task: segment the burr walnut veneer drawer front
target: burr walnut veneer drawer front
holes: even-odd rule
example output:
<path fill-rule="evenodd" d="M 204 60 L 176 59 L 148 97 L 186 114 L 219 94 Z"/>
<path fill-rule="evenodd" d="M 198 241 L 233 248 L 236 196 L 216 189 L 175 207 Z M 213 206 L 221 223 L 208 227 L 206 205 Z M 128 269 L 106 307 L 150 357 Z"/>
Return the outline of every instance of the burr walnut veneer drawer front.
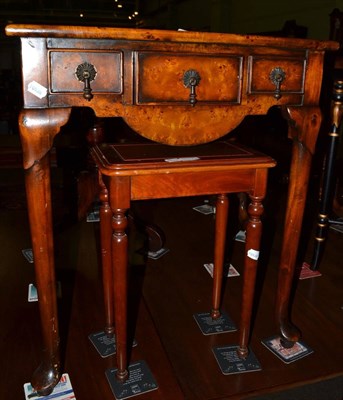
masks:
<path fill-rule="evenodd" d="M 236 104 L 240 102 L 241 90 L 242 62 L 242 57 L 233 55 L 210 55 L 201 54 L 193 55 L 178 53 L 166 53 L 136 52 L 136 59 L 135 81 L 136 89 L 136 101 L 138 104 L 175 103 L 183 103 L 189 101 L 190 89 L 184 85 L 184 76 L 191 71 L 196 71 L 200 79 L 195 88 L 197 103 L 211 103 Z"/>
<path fill-rule="evenodd" d="M 119 51 L 106 52 L 88 51 L 51 51 L 49 60 L 50 64 L 54 68 L 50 68 L 50 85 L 52 93 L 82 93 L 84 85 L 76 76 L 76 68 L 86 62 L 93 65 L 96 72 L 95 77 L 91 84 L 93 92 L 114 93 L 119 94 L 123 92 L 122 53 Z"/>
<path fill-rule="evenodd" d="M 289 58 L 271 57 L 251 56 L 249 59 L 249 75 L 248 92 L 252 94 L 267 93 L 275 93 L 276 87 L 275 78 L 280 80 L 280 90 L 282 94 L 290 93 L 303 94 L 304 92 L 305 71 L 306 61 L 304 58 Z"/>

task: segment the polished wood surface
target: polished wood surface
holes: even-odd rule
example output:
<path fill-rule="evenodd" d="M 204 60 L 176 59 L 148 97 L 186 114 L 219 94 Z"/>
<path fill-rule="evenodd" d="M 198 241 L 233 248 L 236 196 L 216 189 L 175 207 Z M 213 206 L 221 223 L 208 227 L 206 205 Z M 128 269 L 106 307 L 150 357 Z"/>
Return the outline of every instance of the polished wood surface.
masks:
<path fill-rule="evenodd" d="M 139 202 L 134 209 L 137 213 L 154 215 L 151 221 L 161 226 L 166 233 L 169 252 L 158 260 L 150 260 L 143 266 L 142 258 L 137 252 L 145 240 L 137 233 L 131 253 L 130 286 L 134 290 L 128 306 L 137 317 L 129 329 L 130 335 L 135 335 L 138 345 L 132 349 L 131 357 L 134 361 L 143 359 L 148 362 L 160 388 L 141 398 L 168 400 L 248 399 L 258 396 L 258 400 L 279 400 L 278 393 L 285 390 L 324 381 L 343 374 L 342 364 L 343 350 L 339 345 L 343 328 L 342 313 L 342 269 L 338 261 L 342 256 L 342 235 L 330 229 L 326 252 L 321 267 L 322 277 L 298 281 L 293 304 L 293 320 L 302 330 L 306 343 L 314 350 L 313 354 L 293 364 L 284 364 L 261 344 L 261 340 L 276 332 L 273 319 L 277 268 L 282 240 L 282 225 L 286 194 L 286 185 L 272 185 L 265 204 L 263 243 L 260 266 L 257 277 L 257 288 L 259 301 L 255 304 L 251 345 L 262 366 L 262 371 L 225 377 L 220 371 L 210 349 L 214 346 L 227 345 L 238 340 L 236 332 L 208 337 L 201 334 L 191 314 L 211 308 L 212 279 L 203 266 L 204 262 L 211 262 L 213 255 L 214 220 L 212 215 L 203 215 L 191 209 L 209 200 L 212 205 L 212 198 L 189 198 Z M 55 231 L 56 273 L 62 287 L 62 297 L 57 300 L 62 317 L 60 323 L 63 357 L 62 371 L 68 373 L 78 400 L 114 400 L 104 372 L 107 368 L 116 367 L 114 358 L 101 358 L 89 340 L 88 335 L 102 330 L 104 322 L 103 291 L 101 280 L 100 253 L 98 245 L 99 225 L 82 220 L 61 229 L 58 225 L 65 216 L 60 209 L 66 206 L 58 200 L 54 209 Z M 32 246 L 25 203 L 18 203 L 23 197 L 23 185 L 12 189 L 17 181 L 16 174 L 2 173 L 0 196 L 0 246 L 2 257 L 0 301 L 1 329 L 3 339 L 0 343 L 2 378 L 0 382 L 0 398 L 24 399 L 23 384 L 31 380 L 32 366 L 40 361 L 41 338 L 38 303 L 27 303 L 28 284 L 35 282 L 34 267 L 21 255 L 21 250 Z M 241 295 L 244 243 L 234 242 L 234 258 L 230 260 L 242 276 L 227 279 L 225 283 L 223 307 L 235 322 L 239 322 L 239 306 L 236 301 Z M 330 391 L 314 393 L 304 398 L 314 400 L 341 400 L 343 387 L 337 386 L 338 396 L 330 396 Z M 317 211 L 310 207 L 305 218 L 305 229 L 311 227 Z M 53 198 L 62 198 L 60 182 L 55 174 Z M 281 395 L 280 399 L 298 399 L 297 395 Z M 317 190 L 312 188 L 309 198 L 316 198 Z M 308 235 L 308 240 L 302 242 L 302 250 L 311 239 Z M 180 227 L 181 219 L 183 228 L 181 233 L 184 240 L 180 240 Z M 4 197 L 13 189 L 11 199 Z M 309 246 L 308 257 L 312 250 Z"/>
<path fill-rule="evenodd" d="M 91 107 L 98 117 L 121 116 L 135 130 L 143 136 L 172 145 L 204 143 L 219 138 L 234 128 L 249 114 L 265 114 L 271 106 L 280 106 L 289 120 L 289 136 L 293 142 L 293 152 L 283 245 L 280 264 L 276 316 L 285 346 L 292 346 L 301 333 L 290 321 L 289 302 L 312 158 L 321 120 L 319 101 L 325 51 L 338 50 L 338 44 L 334 42 L 194 32 L 182 32 L 88 27 L 9 25 L 6 29 L 7 35 L 20 37 L 22 45 L 22 61 L 24 109 L 19 119 L 20 134 L 22 138 L 33 246 L 39 296 L 44 300 L 41 306 L 42 325 L 45 351 L 42 364 L 33 381 L 42 393 L 51 389 L 59 377 L 59 346 L 54 285 L 54 252 L 51 221 L 50 179 L 48 157 L 55 136 L 68 119 L 72 107 Z M 200 59 L 213 65 L 208 74 L 201 70 L 200 83 L 181 86 L 179 80 L 184 80 L 186 74 L 198 68 Z M 215 97 L 212 81 L 217 82 L 217 72 L 221 70 L 233 69 L 232 79 L 223 86 L 218 85 Z M 158 54 L 160 63 L 146 83 L 145 65 Z M 92 64 L 96 72 L 96 79 L 90 80 L 89 70 L 77 77 L 76 71 L 86 62 Z M 176 93 L 162 98 L 159 93 L 170 90 L 170 75 L 179 79 L 174 86 Z M 156 81 L 156 77 L 161 77 L 161 64 L 165 68 L 166 80 Z M 184 62 L 187 58 L 190 64 L 184 71 Z M 176 74 L 173 65 L 183 67 Z M 230 92 L 222 96 L 221 87 Z"/>
<path fill-rule="evenodd" d="M 101 237 L 101 252 L 103 259 L 103 268 L 106 315 L 106 326 L 105 331 L 109 334 L 115 332 L 117 368 L 116 376 L 119 381 L 125 381 L 128 377 L 128 367 L 131 361 L 127 358 L 129 342 L 127 332 L 128 320 L 131 316 L 128 311 L 127 300 L 131 293 L 128 289 L 128 254 L 127 215 L 132 200 L 143 200 L 205 195 L 216 195 L 216 223 L 214 239 L 214 261 L 212 303 L 210 314 L 213 320 L 218 319 L 221 315 L 221 307 L 224 261 L 229 203 L 227 194 L 244 192 L 248 194 L 250 199 L 246 232 L 246 244 L 244 264 L 244 284 L 241 300 L 241 312 L 237 353 L 242 360 L 250 354 L 248 349 L 250 334 L 251 318 L 262 229 L 261 216 L 263 212 L 262 202 L 266 193 L 268 169 L 275 166 L 275 162 L 272 158 L 238 144 L 227 141 L 220 141 L 199 146 L 177 147 L 162 145 L 153 142 L 137 144 L 104 144 L 92 147 L 91 153 L 98 168 L 103 202 L 100 215 Z"/>
<path fill-rule="evenodd" d="M 123 116 L 128 124 L 137 132 L 153 140 L 170 144 L 195 144 L 219 138 L 237 126 L 247 114 L 264 114 L 272 105 L 317 106 L 320 93 L 324 50 L 337 50 L 337 43 L 302 39 L 289 39 L 197 32 L 180 32 L 152 30 L 55 26 L 35 26 L 11 25 L 6 28 L 7 35 L 20 36 L 22 41 L 24 102 L 25 108 L 82 106 L 91 107 L 99 117 L 114 116 Z M 90 102 L 82 96 L 82 85 L 75 76 L 75 70 L 84 61 L 93 64 L 97 72 L 95 80 L 90 82 L 94 97 Z M 187 98 L 189 91 L 182 83 L 183 74 L 188 70 L 199 69 L 201 81 L 197 90 L 197 101 L 200 106 L 190 107 Z M 281 85 L 282 97 L 275 98 L 275 86 L 269 78 L 272 70 L 277 67 L 282 68 L 286 77 Z M 229 82 L 219 80 L 231 71 Z M 35 81 L 42 87 L 34 85 L 33 90 L 27 90 Z M 203 63 L 212 67 L 202 69 Z M 118 75 L 112 76 L 113 70 Z"/>

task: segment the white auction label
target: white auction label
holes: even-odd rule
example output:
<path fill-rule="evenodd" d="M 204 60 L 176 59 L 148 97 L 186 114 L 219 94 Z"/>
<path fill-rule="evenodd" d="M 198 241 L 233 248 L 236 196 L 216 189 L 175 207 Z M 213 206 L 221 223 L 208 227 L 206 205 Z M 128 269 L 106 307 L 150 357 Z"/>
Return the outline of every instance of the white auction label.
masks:
<path fill-rule="evenodd" d="M 249 249 L 247 253 L 248 257 L 254 260 L 258 260 L 259 256 L 259 251 L 253 249 Z"/>
<path fill-rule="evenodd" d="M 181 162 L 194 161 L 199 160 L 199 157 L 181 157 L 177 158 L 171 158 L 165 159 L 165 162 Z"/>
<path fill-rule="evenodd" d="M 35 81 L 33 81 L 28 84 L 28 91 L 32 94 L 41 99 L 45 97 L 46 97 L 47 93 L 47 88 L 46 88 L 37 82 Z"/>

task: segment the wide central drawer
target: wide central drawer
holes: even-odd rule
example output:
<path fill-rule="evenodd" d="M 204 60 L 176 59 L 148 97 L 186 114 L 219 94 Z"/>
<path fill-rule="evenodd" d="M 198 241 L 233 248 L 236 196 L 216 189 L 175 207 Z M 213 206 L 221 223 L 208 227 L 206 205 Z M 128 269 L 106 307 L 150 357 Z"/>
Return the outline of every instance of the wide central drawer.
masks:
<path fill-rule="evenodd" d="M 175 53 L 137 52 L 135 55 L 135 84 L 136 104 L 143 104 L 178 103 L 185 103 L 189 102 L 190 88 L 186 87 L 183 80 L 184 76 L 187 71 L 196 71 L 200 77 L 199 83 L 195 88 L 197 98 L 197 102 L 202 103 L 239 104 L 241 95 L 242 69 L 242 56 L 214 54 L 216 55 L 199 54 L 193 55 L 189 54 Z"/>

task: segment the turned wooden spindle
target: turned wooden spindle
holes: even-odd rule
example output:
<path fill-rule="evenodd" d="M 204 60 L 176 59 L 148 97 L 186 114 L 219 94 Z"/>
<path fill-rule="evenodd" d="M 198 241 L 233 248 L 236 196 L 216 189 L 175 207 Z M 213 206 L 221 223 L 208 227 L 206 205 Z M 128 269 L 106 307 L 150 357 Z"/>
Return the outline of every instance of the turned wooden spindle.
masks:
<path fill-rule="evenodd" d="M 250 196 L 251 201 L 248 207 L 248 212 L 249 218 L 246 230 L 246 239 L 245 250 L 246 256 L 244 260 L 243 289 L 241 311 L 241 318 L 239 332 L 239 346 L 237 350 L 239 357 L 246 358 L 249 352 L 248 347 L 250 332 L 252 310 L 254 297 L 256 277 L 259 255 L 260 243 L 262 231 L 262 227 L 261 216 L 263 212 L 262 198 Z"/>
<path fill-rule="evenodd" d="M 116 341 L 117 369 L 116 377 L 120 381 L 125 381 L 128 375 L 127 364 L 127 298 L 128 276 L 127 267 L 128 269 L 128 238 L 126 232 L 128 223 L 126 215 L 127 209 L 117 208 L 119 209 L 113 209 L 112 226 L 113 231 L 112 240 L 112 265 L 114 277 L 114 292 L 115 322 L 115 326 L 120 327 L 120 331 L 116 329 Z"/>
<path fill-rule="evenodd" d="M 214 261 L 213 294 L 211 316 L 214 320 L 215 319 L 219 318 L 221 314 L 220 309 L 220 304 L 222 288 L 223 267 L 224 263 L 225 245 L 226 234 L 228 214 L 229 205 L 229 201 L 227 195 L 222 194 L 217 196 L 216 211 L 215 236 Z"/>

